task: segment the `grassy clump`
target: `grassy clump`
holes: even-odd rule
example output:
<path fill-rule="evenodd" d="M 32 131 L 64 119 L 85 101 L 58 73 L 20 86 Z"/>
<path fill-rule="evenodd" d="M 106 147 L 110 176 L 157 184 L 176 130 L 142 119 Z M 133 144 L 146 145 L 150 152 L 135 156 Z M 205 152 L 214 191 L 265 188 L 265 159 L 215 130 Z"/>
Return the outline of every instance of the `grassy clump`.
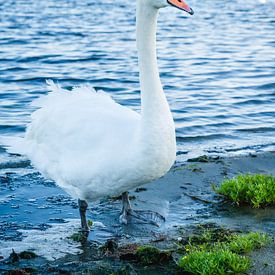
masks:
<path fill-rule="evenodd" d="M 166 251 L 160 250 L 158 248 L 150 246 L 140 246 L 139 248 L 138 246 L 136 253 L 138 261 L 144 265 L 148 265 L 159 264 L 167 263 L 172 258 L 171 253 L 170 251 Z"/>
<path fill-rule="evenodd" d="M 226 273 L 236 274 L 244 272 L 250 267 L 250 260 L 244 256 L 238 254 L 249 252 L 262 247 L 267 244 L 270 240 L 269 236 L 267 234 L 256 232 L 252 232 L 245 234 L 237 234 L 231 231 L 220 228 L 213 228 L 205 230 L 198 235 L 191 236 L 188 243 L 180 250 L 186 252 L 185 256 L 180 259 L 179 263 L 179 267 L 188 272 L 195 274 L 228 274 Z"/>
<path fill-rule="evenodd" d="M 189 244 L 196 245 L 200 245 L 204 244 L 211 245 L 217 242 L 226 242 L 230 240 L 231 239 L 234 232 L 228 229 L 222 228 L 213 228 L 205 227 L 207 228 L 204 227 L 208 225 L 199 225 L 197 228 L 197 234 L 189 236 Z"/>
<path fill-rule="evenodd" d="M 191 273 L 204 275 L 233 273 L 234 274 L 246 271 L 250 266 L 250 260 L 243 256 L 238 255 L 232 252 L 228 249 L 218 249 L 213 251 L 201 250 L 195 250 L 191 252 L 187 255 L 182 258 L 179 262 L 179 266 L 186 271 Z"/>
<path fill-rule="evenodd" d="M 250 252 L 256 249 L 258 249 L 268 244 L 270 240 L 270 238 L 267 234 L 256 232 L 250 232 L 250 233 L 242 235 L 236 235 L 238 234 L 233 235 L 231 240 L 228 244 L 228 248 L 233 252 L 238 253 L 245 253 Z"/>
<path fill-rule="evenodd" d="M 275 177 L 270 175 L 258 174 L 246 174 L 242 175 L 238 175 L 237 177 L 223 181 L 220 187 L 214 187 L 214 190 L 219 194 L 224 195 L 224 196 L 238 205 L 243 204 L 247 204 L 251 205 L 256 208 L 263 207 L 275 204 Z"/>

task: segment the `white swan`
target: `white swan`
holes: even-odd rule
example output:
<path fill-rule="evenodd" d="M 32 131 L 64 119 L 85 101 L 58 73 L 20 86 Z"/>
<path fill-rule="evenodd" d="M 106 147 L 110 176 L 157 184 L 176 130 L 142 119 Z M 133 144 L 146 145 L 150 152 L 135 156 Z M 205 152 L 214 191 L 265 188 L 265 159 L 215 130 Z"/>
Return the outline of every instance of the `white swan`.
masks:
<path fill-rule="evenodd" d="M 127 191 L 164 175 L 174 163 L 176 155 L 175 126 L 159 77 L 156 54 L 156 30 L 158 9 L 170 5 L 175 6 L 193 15 L 193 12 L 183 0 L 137 0 L 137 45 L 140 75 L 141 97 L 141 114 L 118 104 L 103 92 L 95 92 L 91 87 L 78 87 L 70 91 L 62 89 L 50 81 L 48 83 L 52 91 L 47 95 L 35 101 L 34 104 L 39 107 L 32 115 L 32 121 L 28 126 L 24 139 L 12 145 L 16 151 L 29 157 L 33 165 L 45 176 L 52 179 L 70 195 L 79 199 L 82 228 L 88 230 L 85 213 L 87 206 L 87 202 L 106 196 L 122 194 L 123 208 L 120 218 L 121 223 L 127 223 L 127 218 L 130 214 L 142 219 L 141 215 L 131 209 Z"/>

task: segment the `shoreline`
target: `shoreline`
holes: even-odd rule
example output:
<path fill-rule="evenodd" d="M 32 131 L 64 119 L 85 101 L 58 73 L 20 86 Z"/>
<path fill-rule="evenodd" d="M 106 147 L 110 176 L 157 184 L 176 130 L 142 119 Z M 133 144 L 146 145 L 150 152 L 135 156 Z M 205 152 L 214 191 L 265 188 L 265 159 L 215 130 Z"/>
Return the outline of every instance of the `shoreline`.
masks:
<path fill-rule="evenodd" d="M 94 226 L 90 232 L 88 249 L 80 245 L 81 251 L 79 255 L 70 255 L 70 248 L 67 248 L 68 254 L 54 261 L 49 261 L 41 257 L 37 259 L 19 262 L 16 266 L 0 259 L 0 271 L 2 272 L 26 266 L 56 266 L 60 269 L 68 268 L 77 272 L 87 267 L 87 262 L 94 268 L 99 268 L 99 262 L 110 262 L 110 255 L 98 259 L 91 255 L 109 239 L 115 239 L 118 245 L 158 243 L 161 247 L 167 245 L 167 239 L 177 238 L 179 230 L 183 230 L 188 235 L 196 225 L 210 223 L 232 230 L 266 232 L 274 238 L 275 234 L 275 208 L 255 209 L 248 207 L 238 208 L 228 204 L 221 203 L 221 199 L 213 192 L 211 184 L 220 184 L 225 177 L 230 178 L 240 173 L 267 173 L 275 176 L 275 152 L 268 152 L 255 155 L 232 157 L 201 157 L 181 163 L 177 163 L 164 177 L 131 192 L 132 198 L 131 202 L 134 209 L 144 209 L 158 212 L 166 217 L 166 221 L 158 228 L 151 225 L 137 225 L 134 220 L 128 226 L 122 226 L 117 222 L 122 202 L 116 198 L 105 199 L 91 205 L 88 214 L 88 218 L 94 220 Z M 58 232 L 66 243 L 66 232 L 72 234 L 65 228 L 69 224 L 66 219 L 74 219 L 72 230 L 77 231 L 79 218 L 76 202 L 68 196 L 51 182 L 43 180 L 39 174 L 27 166 L 23 169 L 29 169 L 30 174 L 7 173 L 5 177 L 1 176 L 2 188 L 1 193 L 1 209 L 0 244 L 9 243 L 10 249 L 15 248 L 18 253 L 29 231 L 36 230 L 49 235 L 48 251 L 62 251 L 62 242 L 58 243 L 56 239 L 50 240 L 54 232 L 48 234 L 48 229 L 57 227 L 66 229 L 62 232 L 61 228 Z M 274 243 L 267 248 L 261 251 L 253 253 L 253 259 L 257 264 L 251 269 L 252 274 L 261 274 L 263 268 L 268 275 L 275 271 L 274 266 L 268 265 L 264 268 L 264 262 L 274 263 Z M 47 246 L 45 245 L 38 252 L 42 257 Z M 130 262 L 125 261 L 119 264 L 126 265 Z M 80 243 L 75 243 L 74 250 Z M 121 266 L 113 261 L 115 270 L 115 265 Z M 24 218 L 19 214 L 24 212 Z M 70 264 L 74 262 L 74 267 Z M 82 263 L 83 259 L 86 263 Z"/>

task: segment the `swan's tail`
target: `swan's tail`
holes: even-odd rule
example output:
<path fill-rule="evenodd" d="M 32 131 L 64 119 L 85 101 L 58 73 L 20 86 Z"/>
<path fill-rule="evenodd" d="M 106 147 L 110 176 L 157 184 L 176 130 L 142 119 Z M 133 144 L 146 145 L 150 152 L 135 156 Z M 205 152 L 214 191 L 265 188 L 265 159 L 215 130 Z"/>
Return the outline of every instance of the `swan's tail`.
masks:
<path fill-rule="evenodd" d="M 46 83 L 51 90 L 54 91 L 58 91 L 62 90 L 59 84 L 57 83 L 56 85 L 53 80 L 49 79 L 48 80 L 47 78 Z"/>

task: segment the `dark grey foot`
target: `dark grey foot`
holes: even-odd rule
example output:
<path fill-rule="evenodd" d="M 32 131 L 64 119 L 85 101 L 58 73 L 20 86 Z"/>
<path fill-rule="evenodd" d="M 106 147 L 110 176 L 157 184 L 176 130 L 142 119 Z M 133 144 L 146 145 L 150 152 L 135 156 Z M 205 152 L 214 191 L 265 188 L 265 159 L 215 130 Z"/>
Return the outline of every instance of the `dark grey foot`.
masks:
<path fill-rule="evenodd" d="M 88 234 L 89 232 L 89 228 L 86 217 L 86 211 L 88 207 L 88 203 L 84 200 L 80 200 L 79 198 L 78 202 L 80 215 L 81 221 L 81 228 L 82 232 Z"/>
<path fill-rule="evenodd" d="M 131 207 L 128 195 L 128 192 L 124 192 L 122 195 L 122 200 L 123 206 L 121 214 L 119 218 L 120 223 L 124 224 L 128 224 L 129 220 L 129 219 L 133 218 L 138 220 L 143 223 L 146 223 L 154 225 L 159 227 L 161 223 L 162 223 L 166 220 L 163 216 L 156 212 L 144 210 L 133 210 Z"/>

